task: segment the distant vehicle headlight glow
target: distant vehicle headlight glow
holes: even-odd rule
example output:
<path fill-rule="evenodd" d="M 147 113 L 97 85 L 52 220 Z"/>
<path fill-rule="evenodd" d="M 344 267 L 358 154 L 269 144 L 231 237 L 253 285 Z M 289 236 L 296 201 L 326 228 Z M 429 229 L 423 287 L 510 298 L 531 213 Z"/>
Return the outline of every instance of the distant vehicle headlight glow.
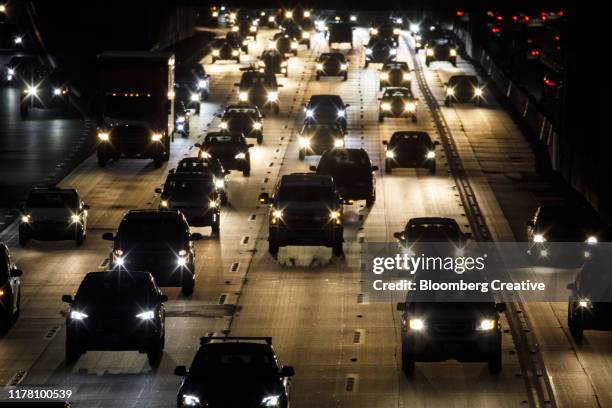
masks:
<path fill-rule="evenodd" d="M 370 30 L 370 34 L 373 35 L 378 35 L 378 29 L 374 28 L 371 28 Z"/>
<path fill-rule="evenodd" d="M 385 81 L 389 79 L 389 74 L 385 72 L 384 72 L 380 74 L 380 78 L 381 80 L 385 80 Z"/>
<path fill-rule="evenodd" d="M 99 132 L 97 135 L 97 136 L 100 141 L 108 141 L 109 139 L 109 133 L 107 132 Z"/>
<path fill-rule="evenodd" d="M 152 320 L 155 316 L 155 315 L 154 311 L 146 311 L 136 315 L 136 317 L 142 320 Z"/>
<path fill-rule="evenodd" d="M 29 86 L 23 91 L 28 95 L 33 96 L 37 96 L 38 90 L 36 86 Z"/>
<path fill-rule="evenodd" d="M 72 214 L 70 218 L 71 223 L 79 223 L 81 222 L 81 218 L 80 215 L 76 214 Z"/>
<path fill-rule="evenodd" d="M 297 41 L 296 43 L 295 41 L 291 43 L 291 48 L 293 49 L 297 49 L 299 45 Z"/>
<path fill-rule="evenodd" d="M 454 94 L 454 89 L 452 88 L 447 88 L 446 92 L 447 96 L 453 96 Z"/>
<path fill-rule="evenodd" d="M 162 139 L 162 134 L 156 133 L 151 135 L 151 141 L 156 142 L 160 142 Z"/>
<path fill-rule="evenodd" d="M 340 70 L 344 70 L 343 71 L 347 70 L 348 66 L 348 64 L 344 63 L 340 65 Z"/>
<path fill-rule="evenodd" d="M 209 208 L 216 208 L 218 206 L 218 202 L 215 200 L 210 200 L 209 203 Z"/>
<path fill-rule="evenodd" d="M 541 234 L 535 234 L 533 238 L 533 241 L 536 243 L 542 243 L 546 241 L 545 237 Z"/>
<path fill-rule="evenodd" d="M 351 15 L 350 17 L 350 21 L 355 22 L 357 20 L 357 16 L 355 15 Z"/>
<path fill-rule="evenodd" d="M 308 138 L 304 137 L 300 137 L 299 140 L 299 146 L 302 148 L 306 148 L 310 146 L 310 141 Z"/>
<path fill-rule="evenodd" d="M 393 34 L 395 35 L 399 35 L 401 32 L 402 31 L 398 28 L 394 28 L 396 29 L 393 29 Z"/>
<path fill-rule="evenodd" d="M 411 76 L 410 73 L 403 73 L 402 79 L 405 81 L 409 81 L 411 80 Z"/>
<path fill-rule="evenodd" d="M 239 55 L 239 51 L 237 50 L 233 50 L 232 53 L 233 56 L 237 56 Z"/>
<path fill-rule="evenodd" d="M 410 25 L 410 31 L 414 33 L 416 33 L 420 31 L 420 25 L 418 24 L 413 23 L 411 24 Z"/>
<path fill-rule="evenodd" d="M 183 407 L 184 406 L 189 407 L 193 406 L 194 407 L 200 405 L 200 400 L 198 397 L 191 395 L 183 395 L 182 400 Z"/>
<path fill-rule="evenodd" d="M 397 50 L 395 49 L 391 49 L 390 51 L 390 55 L 395 55 L 397 54 Z"/>
<path fill-rule="evenodd" d="M 435 153 L 434 151 L 430 151 L 426 154 L 426 158 L 428 159 L 432 159 L 435 158 Z"/>
<path fill-rule="evenodd" d="M 303 16 L 305 18 L 310 18 L 311 14 L 311 12 L 309 11 L 304 11 Z"/>
<path fill-rule="evenodd" d="M 56 95 L 60 95 L 61 93 L 61 89 L 57 88 L 54 88 L 53 90 L 53 94 Z"/>
<path fill-rule="evenodd" d="M 494 329 L 495 327 L 495 320 L 493 319 L 485 319 L 481 320 L 477 327 L 477 330 L 482 331 L 489 331 Z"/>
<path fill-rule="evenodd" d="M 262 407 L 272 408 L 279 407 L 280 405 L 280 398 L 277 394 L 272 396 L 268 396 L 263 398 L 261 404 Z"/>
<path fill-rule="evenodd" d="M 302 32 L 302 39 L 309 39 L 310 37 L 310 33 L 308 32 Z"/>
<path fill-rule="evenodd" d="M 114 261 L 115 261 L 115 264 L 119 266 L 123 266 L 125 262 L 124 257 L 122 256 L 117 256 Z"/>
<path fill-rule="evenodd" d="M 169 204 L 168 201 L 169 200 L 161 200 L 160 204 L 161 204 L 162 207 L 167 208 Z"/>
<path fill-rule="evenodd" d="M 365 50 L 365 54 L 367 55 L 371 55 L 372 54 L 372 50 L 370 48 L 366 48 Z"/>
<path fill-rule="evenodd" d="M 212 51 L 212 55 L 214 56 L 218 56 L 220 55 L 220 51 L 215 49 L 215 50 Z"/>
<path fill-rule="evenodd" d="M 236 159 L 240 159 L 241 160 L 246 158 L 246 157 L 245 153 L 241 153 L 243 152 L 236 154 L 235 157 Z"/>
<path fill-rule="evenodd" d="M 271 101 L 277 101 L 278 99 L 278 92 L 269 92 L 268 95 L 268 100 Z"/>
<path fill-rule="evenodd" d="M 479 97 L 482 96 L 483 91 L 482 90 L 481 88 L 477 87 L 474 90 L 474 92 L 475 96 Z"/>
<path fill-rule="evenodd" d="M 177 117 L 177 123 L 184 123 L 186 119 L 184 115 L 181 115 Z"/>
<path fill-rule="evenodd" d="M 346 115 L 345 111 L 343 110 L 338 110 L 337 115 L 340 118 L 344 118 Z"/>
<path fill-rule="evenodd" d="M 21 222 L 24 223 L 29 223 L 31 220 L 31 216 L 29 215 L 22 215 L 21 218 Z"/>
<path fill-rule="evenodd" d="M 336 139 L 334 142 L 334 147 L 339 148 L 344 146 L 344 140 L 342 139 Z"/>
<path fill-rule="evenodd" d="M 24 39 L 20 36 L 18 36 L 14 38 L 14 43 L 17 44 L 22 44 L 23 40 Z"/>
<path fill-rule="evenodd" d="M 416 110 L 416 104 L 412 102 L 408 102 L 405 107 L 406 110 L 410 112 L 412 112 Z"/>
<path fill-rule="evenodd" d="M 597 244 L 598 242 L 598 241 L 597 237 L 593 236 L 589 236 L 586 240 L 585 242 L 588 244 Z"/>
<path fill-rule="evenodd" d="M 79 311 L 78 311 L 74 310 L 76 311 L 71 311 L 70 316 L 71 319 L 76 320 L 82 320 L 88 317 L 88 315 Z"/>
<path fill-rule="evenodd" d="M 245 92 L 240 92 L 239 95 L 239 100 L 243 102 L 248 100 L 248 94 Z"/>
<path fill-rule="evenodd" d="M 313 117 L 314 113 L 315 112 L 311 109 L 307 109 L 306 112 L 306 117 L 311 118 Z"/>
<path fill-rule="evenodd" d="M 429 56 L 434 56 L 434 50 L 432 49 L 427 49 L 426 51 L 426 55 Z"/>
<path fill-rule="evenodd" d="M 200 95 L 195 93 L 192 93 L 190 96 L 190 100 L 194 102 L 200 101 Z"/>
<path fill-rule="evenodd" d="M 401 18 L 397 18 L 396 21 L 397 24 L 403 24 L 403 19 Z"/>
<path fill-rule="evenodd" d="M 391 104 L 387 102 L 383 102 L 381 105 L 381 109 L 384 110 L 390 110 L 391 108 Z"/>
<path fill-rule="evenodd" d="M 394 152 L 389 150 L 385 153 L 386 158 L 391 158 L 392 160 L 395 156 Z"/>
<path fill-rule="evenodd" d="M 341 217 L 341 213 L 338 211 L 331 211 L 330 214 L 330 218 L 335 220 Z"/>
<path fill-rule="evenodd" d="M 457 53 L 456 49 L 451 49 L 450 52 L 450 56 L 454 56 L 453 57 L 457 55 Z"/>
<path fill-rule="evenodd" d="M 8 70 L 8 75 L 14 75 L 15 73 L 14 69 L 10 68 Z"/>
<path fill-rule="evenodd" d="M 316 63 L 316 69 L 318 70 L 322 70 L 323 68 L 323 64 L 321 63 Z"/>
<path fill-rule="evenodd" d="M 253 128 L 256 130 L 261 130 L 262 128 L 262 123 L 260 122 L 254 122 L 253 124 Z"/>
<path fill-rule="evenodd" d="M 215 179 L 215 187 L 221 189 L 223 189 L 225 184 L 223 183 L 225 183 L 223 179 Z"/>
<path fill-rule="evenodd" d="M 220 122 L 219 127 L 221 129 L 225 130 L 229 127 L 228 126 L 227 122 Z"/>
<path fill-rule="evenodd" d="M 409 328 L 412 330 L 418 331 L 422 331 L 424 329 L 425 325 L 423 320 L 418 318 L 416 319 L 410 319 L 409 322 Z"/>

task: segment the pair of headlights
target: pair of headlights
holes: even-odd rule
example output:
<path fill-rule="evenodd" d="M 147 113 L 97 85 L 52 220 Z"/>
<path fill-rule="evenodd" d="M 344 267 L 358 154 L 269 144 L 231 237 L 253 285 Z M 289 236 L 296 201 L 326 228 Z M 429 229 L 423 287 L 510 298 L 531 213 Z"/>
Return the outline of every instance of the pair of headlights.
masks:
<path fill-rule="evenodd" d="M 380 79 L 384 81 L 390 80 L 389 79 L 389 73 L 385 72 L 384 72 L 380 74 Z M 403 81 L 409 81 L 411 78 L 410 74 L 408 73 L 403 73 L 402 76 Z"/>
<path fill-rule="evenodd" d="M 152 310 L 148 310 L 150 311 L 145 311 L 137 314 L 134 316 L 144 321 L 151 320 L 155 319 L 155 312 Z M 70 312 L 70 317 L 72 320 L 76 320 L 81 321 L 89 317 L 86 313 L 79 311 L 74 310 Z"/>
<path fill-rule="evenodd" d="M 416 103 L 412 102 L 409 102 L 404 105 L 404 110 L 411 112 L 415 111 L 416 109 Z M 386 102 L 382 102 L 384 103 L 381 103 L 381 109 L 387 111 L 391 110 L 392 107 L 390 103 Z"/>
<path fill-rule="evenodd" d="M 268 396 L 263 398 L 260 404 L 260 407 L 269 408 L 275 408 L 280 407 L 280 403 L 281 401 L 280 396 L 276 395 Z M 203 406 L 202 402 L 198 396 L 192 395 L 182 395 L 182 407 L 194 407 Z"/>
<path fill-rule="evenodd" d="M 475 327 L 476 331 L 490 331 L 495 328 L 496 322 L 494 319 L 482 319 Z M 408 326 L 410 330 L 419 331 L 424 331 L 426 328 L 426 323 L 424 319 L 416 318 L 409 320 Z"/>
<path fill-rule="evenodd" d="M 394 159 L 395 157 L 395 153 L 391 150 L 387 150 L 385 154 L 385 157 L 389 159 Z M 434 159 L 435 157 L 435 151 L 429 151 L 428 153 L 427 151 L 425 158 L 428 159 Z"/>
<path fill-rule="evenodd" d="M 80 224 L 82 221 L 81 215 L 77 214 L 72 214 L 70 217 L 70 222 L 73 224 Z M 30 214 L 25 214 L 21 216 L 21 222 L 26 224 L 32 222 L 32 218 Z"/>

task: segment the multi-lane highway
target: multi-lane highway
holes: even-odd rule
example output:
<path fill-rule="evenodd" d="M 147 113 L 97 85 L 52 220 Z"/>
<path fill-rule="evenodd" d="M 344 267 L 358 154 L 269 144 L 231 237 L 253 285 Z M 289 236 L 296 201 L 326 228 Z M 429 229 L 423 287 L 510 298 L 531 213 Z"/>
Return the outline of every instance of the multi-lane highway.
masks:
<path fill-rule="evenodd" d="M 184 298 L 178 288 L 163 288 L 167 296 L 166 347 L 160 366 L 152 371 L 145 355 L 134 352 L 87 352 L 73 367 L 64 365 L 65 331 L 61 295 L 73 294 L 86 272 L 102 269 L 110 247 L 101 238 L 102 232 L 114 232 L 125 211 L 135 208 L 157 208 L 160 199 L 153 191 L 162 184 L 167 173 L 181 158 L 197 154 L 193 145 L 219 124 L 214 115 L 239 97 L 234 86 L 241 74 L 237 63 L 203 61 L 211 78 L 211 98 L 202 104 L 201 114 L 192 116 L 190 138 L 175 137 L 170 161 L 158 170 L 149 161 L 122 160 L 101 169 L 92 155 L 59 183 L 76 188 L 90 206 L 88 238 L 83 246 L 76 248 L 72 242 L 30 242 L 27 248 L 18 248 L 16 224 L 9 226 L 0 236 L 8 244 L 24 274 L 21 317 L 0 341 L 0 384 L 74 386 L 76 407 L 173 407 L 180 379 L 172 374 L 176 365 L 189 365 L 203 335 L 271 336 L 280 359 L 297 370 L 292 382 L 292 407 L 338 407 L 539 406 L 549 400 L 549 406 L 606 406 L 612 403 L 608 384 L 611 350 L 608 334 L 589 334 L 587 343 L 578 350 L 567 333 L 564 304 L 518 303 L 522 310 L 509 308 L 507 313 L 522 314 L 526 326 L 517 328 L 516 318 L 503 319 L 503 371 L 492 377 L 483 363 L 418 363 L 415 375 L 408 380 L 402 372 L 399 315 L 394 304 L 373 302 L 361 293 L 360 252 L 362 242 L 389 242 L 411 217 L 442 216 L 455 218 L 466 233 L 475 225 L 457 181 L 467 179 L 491 238 L 496 241 L 524 240 L 525 221 L 539 203 L 560 199 L 550 185 L 537 176 L 532 151 L 509 114 L 500 106 L 492 89 L 485 90 L 486 104 L 482 107 L 463 105 L 443 106 L 445 77 L 458 70 L 474 74 L 474 66 L 459 57 L 457 69 L 446 63 L 424 64 L 424 55 L 411 52 L 412 40 L 408 33 L 401 36 L 398 58 L 414 68 L 412 87 L 419 100 L 417 123 L 395 118 L 378 123 L 378 72 L 375 63 L 363 70 L 364 56 L 362 45 L 368 37 L 366 28 L 355 29 L 355 50 L 344 49 L 350 62 L 347 82 L 332 78 L 315 81 L 315 58 L 328 47 L 321 33 L 313 36 L 311 50 L 303 48 L 289 63 L 289 78 L 279 78 L 281 114 L 268 113 L 264 121 L 264 143 L 251 148 L 251 177 L 233 171 L 229 180 L 229 204 L 222 209 L 221 239 L 209 238 L 209 227 L 200 230 L 207 238 L 197 242 L 196 288 L 192 297 Z M 270 191 L 281 175 L 306 171 L 317 159 L 298 160 L 298 131 L 304 116 L 302 106 L 313 94 L 339 94 L 349 106 L 347 147 L 365 147 L 374 163 L 384 169 L 384 141 L 397 130 L 425 130 L 436 140 L 451 136 L 457 156 L 450 159 L 464 168 L 460 176 L 447 160 L 448 146 L 437 148 L 438 166 L 436 176 L 423 169 L 398 169 L 391 175 L 377 173 L 377 201 L 370 210 L 360 203 L 345 207 L 344 257 L 333 257 L 328 247 L 282 247 L 276 260 L 267 251 L 267 208 L 257 203 L 258 194 Z M 253 62 L 275 31 L 263 29 L 240 66 Z M 441 114 L 447 127 L 443 136 L 433 114 Z M 524 338 L 520 331 L 532 331 Z M 432 96 L 441 107 L 432 105 Z M 515 344 L 525 338 L 529 343 Z"/>

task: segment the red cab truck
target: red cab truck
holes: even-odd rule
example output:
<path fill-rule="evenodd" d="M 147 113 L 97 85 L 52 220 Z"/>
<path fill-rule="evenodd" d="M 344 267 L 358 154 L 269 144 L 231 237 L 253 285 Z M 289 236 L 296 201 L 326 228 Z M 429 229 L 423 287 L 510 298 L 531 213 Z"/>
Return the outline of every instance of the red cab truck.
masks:
<path fill-rule="evenodd" d="M 121 157 L 153 159 L 156 168 L 161 167 L 162 162 L 169 159 L 170 151 L 170 137 L 173 131 L 174 66 L 175 62 L 174 55 L 169 53 L 149 52 L 120 51 L 103 53 L 97 56 L 98 67 L 98 89 L 94 106 L 96 116 L 98 141 L 97 154 L 99 167 L 104 167 L 109 159 L 117 160 Z"/>

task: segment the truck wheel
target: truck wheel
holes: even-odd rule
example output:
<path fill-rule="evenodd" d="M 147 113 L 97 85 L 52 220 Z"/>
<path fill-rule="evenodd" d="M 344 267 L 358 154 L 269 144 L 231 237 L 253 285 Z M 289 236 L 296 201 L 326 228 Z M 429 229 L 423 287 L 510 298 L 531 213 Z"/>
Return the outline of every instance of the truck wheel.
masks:
<path fill-rule="evenodd" d="M 345 72 L 344 76 L 343 81 L 347 81 L 348 77 L 348 73 Z"/>
<path fill-rule="evenodd" d="M 212 231 L 212 235 L 216 238 L 219 238 L 220 236 L 220 216 L 218 213 L 216 220 L 211 227 Z"/>
<path fill-rule="evenodd" d="M 372 193 L 369 198 L 366 199 L 366 206 L 369 208 L 371 208 L 374 204 L 376 200 L 376 197 L 375 193 Z"/>
<path fill-rule="evenodd" d="M 417 118 L 416 114 L 414 115 L 413 115 L 411 119 L 412 123 L 416 123 L 417 122 Z"/>
<path fill-rule="evenodd" d="M 98 152 L 97 156 L 98 162 L 98 166 L 101 168 L 105 167 L 106 164 L 108 160 L 107 156 L 105 154 Z"/>
<path fill-rule="evenodd" d="M 29 109 L 27 105 L 22 104 L 21 106 L 20 104 L 20 115 L 22 119 L 24 119 L 28 117 L 29 113 Z"/>
<path fill-rule="evenodd" d="M 383 115 L 379 115 L 378 119 L 379 123 L 383 123 L 384 121 L 384 117 Z"/>
<path fill-rule="evenodd" d="M 77 230 L 76 234 L 75 241 L 76 246 L 80 246 L 83 244 L 85 237 L 84 231 L 80 230 Z"/>
<path fill-rule="evenodd" d="M 250 166 L 250 162 L 247 162 L 244 166 L 242 172 L 244 177 L 249 177 L 250 175 L 250 170 L 251 170 Z"/>
<path fill-rule="evenodd" d="M 274 112 L 277 116 L 279 113 L 279 107 L 277 104 L 274 108 Z"/>
<path fill-rule="evenodd" d="M 200 114 L 200 104 L 198 103 L 195 108 L 195 114 Z"/>
<path fill-rule="evenodd" d="M 434 175 L 435 175 L 436 171 L 436 164 L 434 161 L 434 163 L 430 165 L 429 170 L 429 174 Z"/>
<path fill-rule="evenodd" d="M 583 339 L 584 329 L 581 319 L 577 317 L 572 314 L 571 317 L 568 317 L 568 324 L 570 332 L 574 340 L 578 345 L 582 344 Z M 567 312 L 570 313 L 572 312 Z"/>
<path fill-rule="evenodd" d="M 335 256 L 342 256 L 343 252 L 343 247 L 342 240 L 340 239 L 335 242 L 334 243 L 332 247 L 332 254 Z"/>
<path fill-rule="evenodd" d="M 204 100 L 208 100 L 209 98 L 209 92 L 207 90 L 203 90 L 202 95 L 202 99 Z"/>
<path fill-rule="evenodd" d="M 404 352 L 402 352 L 402 369 L 404 373 L 407 377 L 409 377 L 413 375 L 415 370 L 415 364 L 414 357 L 408 353 Z"/>
<path fill-rule="evenodd" d="M 287 78 L 288 76 L 288 70 L 285 70 L 284 77 Z"/>
<path fill-rule="evenodd" d="M 192 276 L 188 276 L 182 285 L 182 294 L 185 296 L 190 296 L 193 294 L 194 288 L 194 279 Z"/>
<path fill-rule="evenodd" d="M 300 149 L 299 152 L 299 160 L 302 161 L 305 159 L 305 153 L 304 149 Z"/>
<path fill-rule="evenodd" d="M 154 166 L 155 168 L 159 168 L 161 167 L 164 160 L 164 154 L 162 153 L 160 154 L 158 154 L 154 159 Z"/>
<path fill-rule="evenodd" d="M 456 67 L 457 65 L 456 60 L 455 60 L 451 62 L 453 67 Z"/>
<path fill-rule="evenodd" d="M 426 66 L 429 67 L 430 65 L 430 61 L 426 59 Z"/>
<path fill-rule="evenodd" d="M 385 173 L 388 174 L 392 174 L 392 168 L 391 164 L 387 159 L 385 162 Z"/>
<path fill-rule="evenodd" d="M 261 133 L 258 133 L 256 140 L 257 140 L 257 144 L 262 144 L 263 142 L 263 133 L 259 132 Z"/>
<path fill-rule="evenodd" d="M 236 63 L 238 63 L 239 65 L 240 61 L 240 57 L 238 56 L 236 59 Z"/>
<path fill-rule="evenodd" d="M 490 355 L 487 363 L 488 367 L 489 373 L 493 375 L 496 375 L 500 373 L 502 369 L 502 353 L 500 348 L 496 348 L 496 350 Z"/>
<path fill-rule="evenodd" d="M 318 72 L 316 75 L 316 80 L 319 81 L 320 79 L 320 75 Z"/>
<path fill-rule="evenodd" d="M 213 65 L 216 61 L 216 58 L 213 57 L 212 59 L 212 63 Z"/>
<path fill-rule="evenodd" d="M 165 340 L 163 337 L 158 340 L 147 350 L 147 356 L 149 364 L 153 368 L 157 368 L 161 361 L 165 344 Z"/>
<path fill-rule="evenodd" d="M 444 103 L 446 107 L 450 107 L 451 103 L 449 98 L 447 98 L 449 97 L 445 98 L 445 102 Z"/>
<path fill-rule="evenodd" d="M 76 345 L 72 339 L 71 341 L 67 335 L 65 346 L 65 361 L 67 365 L 73 364 L 81 357 L 82 352 Z"/>
<path fill-rule="evenodd" d="M 364 66 L 364 68 L 368 68 L 369 64 L 369 61 L 366 60 Z"/>
<path fill-rule="evenodd" d="M 269 242 L 269 250 L 268 248 L 269 253 L 273 256 L 276 256 L 278 253 L 279 249 L 279 245 L 277 241 L 275 240 L 270 239 Z"/>

